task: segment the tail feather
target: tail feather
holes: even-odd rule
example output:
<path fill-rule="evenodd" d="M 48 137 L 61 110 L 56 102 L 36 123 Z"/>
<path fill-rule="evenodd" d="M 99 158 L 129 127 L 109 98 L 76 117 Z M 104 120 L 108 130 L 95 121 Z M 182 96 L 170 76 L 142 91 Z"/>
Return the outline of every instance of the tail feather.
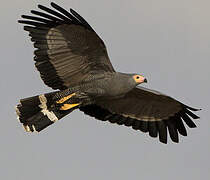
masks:
<path fill-rule="evenodd" d="M 23 125 L 26 130 L 27 131 L 31 131 L 31 132 L 35 131 L 39 131 L 38 132 L 42 130 L 55 122 L 52 121 L 40 111 L 41 112 L 39 112 L 33 116 L 28 119 L 27 120 L 27 121 L 23 123 Z M 27 128 L 28 126 L 29 128 L 29 129 Z"/>
<path fill-rule="evenodd" d="M 23 125 L 24 129 L 28 132 L 40 131 L 57 121 L 74 110 L 76 108 L 63 111 L 59 110 L 51 107 L 51 106 L 53 102 L 52 100 L 56 92 L 52 92 L 54 93 L 49 93 L 23 99 L 20 100 L 20 105 L 19 103 L 16 107 L 16 111 L 18 118 Z"/>

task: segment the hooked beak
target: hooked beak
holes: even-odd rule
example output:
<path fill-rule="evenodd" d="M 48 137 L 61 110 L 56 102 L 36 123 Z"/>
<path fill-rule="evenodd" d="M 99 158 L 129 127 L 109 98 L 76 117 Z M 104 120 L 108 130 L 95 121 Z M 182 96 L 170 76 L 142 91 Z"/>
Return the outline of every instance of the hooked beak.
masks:
<path fill-rule="evenodd" d="M 147 79 L 145 77 L 144 79 L 144 83 L 147 83 Z"/>

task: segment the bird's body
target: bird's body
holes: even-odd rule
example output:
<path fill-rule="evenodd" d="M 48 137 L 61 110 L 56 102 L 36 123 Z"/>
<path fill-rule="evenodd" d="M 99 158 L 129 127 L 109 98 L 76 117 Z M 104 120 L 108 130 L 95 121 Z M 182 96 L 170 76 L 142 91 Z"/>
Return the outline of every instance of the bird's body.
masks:
<path fill-rule="evenodd" d="M 43 12 L 33 10 L 30 12 L 36 16 L 29 16 L 23 15 L 24 20 L 20 20 L 19 23 L 27 24 L 23 28 L 28 31 L 35 48 L 35 65 L 39 72 L 44 83 L 54 89 L 60 90 L 20 100 L 20 104 L 17 105 L 16 110 L 19 119 L 27 132 L 40 131 L 62 118 L 76 109 L 78 109 L 89 115 L 101 120 L 119 124 L 119 125 L 132 126 L 133 129 L 148 132 L 151 137 L 156 137 L 159 135 L 160 142 L 167 143 L 167 130 L 173 142 L 178 142 L 178 133 L 186 137 L 187 133 L 183 121 L 191 128 L 196 127 L 191 118 L 195 119 L 199 118 L 190 111 L 197 111 L 197 109 L 189 107 L 170 97 L 161 93 L 141 87 L 136 86 L 147 81 L 142 75 L 121 73 L 115 71 L 109 59 L 105 44 L 92 28 L 78 13 L 71 9 L 69 12 L 54 3 L 50 3 L 54 10 L 41 5 L 38 6 Z"/>
<path fill-rule="evenodd" d="M 90 87 L 85 87 L 86 89 L 82 90 L 84 91 L 90 93 L 88 94 L 93 94 L 93 96 L 100 96 L 102 97 L 116 99 L 116 98 L 124 96 L 125 94 L 131 90 L 136 87 L 137 84 L 136 83 L 133 78 L 132 78 L 134 74 L 128 74 L 116 72 L 112 72 L 114 73 L 105 73 L 101 75 L 98 77 L 93 76 L 93 78 L 91 78 L 91 82 L 87 83 L 88 84 L 86 85 Z"/>
<path fill-rule="evenodd" d="M 88 96 L 89 98 L 93 98 L 93 101 L 95 101 L 103 99 L 116 99 L 122 97 L 127 93 L 136 87 L 137 84 L 133 78 L 133 74 L 127 74 L 118 72 L 115 72 L 111 73 L 107 73 L 91 75 L 91 77 L 87 78 L 87 79 L 76 86 L 67 89 L 63 91 L 59 91 L 55 96 L 55 98 L 59 97 L 60 98 L 70 95 L 72 93 L 80 94 L 84 94 L 84 96 Z"/>

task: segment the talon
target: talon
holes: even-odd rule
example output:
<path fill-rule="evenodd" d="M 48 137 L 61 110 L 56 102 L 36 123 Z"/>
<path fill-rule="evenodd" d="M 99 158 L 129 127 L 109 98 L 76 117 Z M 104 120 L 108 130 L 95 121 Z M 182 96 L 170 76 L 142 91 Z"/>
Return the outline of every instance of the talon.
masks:
<path fill-rule="evenodd" d="M 56 102 L 56 103 L 61 104 L 65 102 L 66 101 L 71 98 L 71 97 L 76 95 L 76 93 L 74 93 L 69 95 L 65 97 L 64 97 L 57 101 Z"/>
<path fill-rule="evenodd" d="M 65 104 L 59 109 L 62 110 L 68 110 L 79 105 L 80 104 Z"/>

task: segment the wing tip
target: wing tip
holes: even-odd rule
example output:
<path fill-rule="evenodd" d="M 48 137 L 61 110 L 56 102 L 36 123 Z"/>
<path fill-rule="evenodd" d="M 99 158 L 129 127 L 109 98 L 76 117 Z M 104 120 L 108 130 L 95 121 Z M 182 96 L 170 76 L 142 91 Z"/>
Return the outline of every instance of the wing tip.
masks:
<path fill-rule="evenodd" d="M 184 107 L 192 111 L 199 111 L 203 109 L 201 108 L 196 108 L 183 104 L 182 104 Z"/>
<path fill-rule="evenodd" d="M 41 9 L 41 8 L 46 7 L 40 4 L 38 4 L 37 7 Z"/>
<path fill-rule="evenodd" d="M 23 20 L 19 20 L 16 22 L 23 24 Z"/>
<path fill-rule="evenodd" d="M 59 5 L 54 2 L 51 2 L 50 4 L 53 8 L 57 9 L 55 8 L 61 8 Z"/>
<path fill-rule="evenodd" d="M 56 3 L 52 2 L 50 4 L 51 6 L 58 5 Z"/>
<path fill-rule="evenodd" d="M 160 139 L 160 142 L 166 145 L 167 145 L 167 141 L 161 141 Z"/>

